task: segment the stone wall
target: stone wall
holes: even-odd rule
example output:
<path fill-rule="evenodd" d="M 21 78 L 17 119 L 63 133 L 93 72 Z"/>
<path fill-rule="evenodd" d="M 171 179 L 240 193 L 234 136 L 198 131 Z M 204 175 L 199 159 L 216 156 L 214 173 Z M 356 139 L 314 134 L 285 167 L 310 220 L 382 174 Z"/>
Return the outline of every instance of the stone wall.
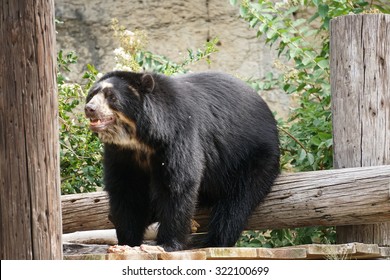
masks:
<path fill-rule="evenodd" d="M 87 63 L 91 63 L 100 71 L 104 73 L 112 70 L 115 65 L 113 51 L 120 44 L 113 36 L 113 32 L 111 28 L 111 19 L 117 18 L 120 24 L 131 30 L 139 29 L 147 32 L 149 44 L 148 49 L 154 53 L 164 55 L 175 61 L 183 60 L 186 56 L 188 48 L 195 49 L 203 46 L 208 39 L 218 37 L 220 41 L 219 52 L 211 56 L 211 66 L 204 62 L 194 66 L 190 70 L 197 71 L 211 69 L 225 72 L 245 78 L 256 77 L 263 77 L 267 72 L 271 72 L 276 52 L 264 46 L 256 36 L 256 30 L 248 28 L 248 24 L 238 17 L 238 8 L 230 5 L 228 0 L 197 0 L 193 1 L 171 0 L 113 0 L 109 1 L 95 0 L 55 0 L 56 18 L 65 23 L 57 25 L 57 49 L 75 50 L 79 58 L 79 62 L 70 78 L 79 82 Z M 290 101 L 286 94 L 275 92 L 268 92 L 262 94 L 273 109 L 283 116 L 287 114 Z"/>

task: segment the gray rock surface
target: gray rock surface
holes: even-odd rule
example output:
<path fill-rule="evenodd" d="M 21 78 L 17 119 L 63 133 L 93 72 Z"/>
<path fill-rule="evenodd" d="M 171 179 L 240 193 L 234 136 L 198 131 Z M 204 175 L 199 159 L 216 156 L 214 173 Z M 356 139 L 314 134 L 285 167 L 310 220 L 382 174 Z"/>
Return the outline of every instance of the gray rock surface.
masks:
<path fill-rule="evenodd" d="M 191 67 L 192 72 L 210 69 L 223 71 L 244 78 L 260 78 L 270 71 L 274 71 L 273 65 L 276 52 L 263 44 L 256 36 L 256 30 L 249 28 L 247 23 L 239 18 L 238 8 L 230 5 L 228 0 L 212 0 L 192 1 L 170 0 L 161 1 L 157 0 L 113 0 L 109 1 L 95 0 L 55 0 L 56 18 L 65 23 L 57 25 L 57 49 L 75 50 L 79 58 L 79 63 L 72 68 L 73 72 L 70 76 L 72 80 L 80 82 L 87 63 L 93 64 L 99 71 L 104 73 L 112 70 L 115 64 L 113 50 L 119 46 L 119 42 L 113 35 L 111 24 L 112 18 L 117 18 L 120 24 L 131 30 L 146 30 L 148 38 L 148 49 L 157 54 L 164 55 L 175 61 L 181 61 L 186 57 L 188 48 L 195 49 L 202 47 L 207 40 L 218 37 L 220 41 L 218 48 L 219 52 L 211 56 L 211 66 L 204 62 L 199 63 Z M 283 93 L 274 91 L 261 93 L 273 109 L 285 117 L 288 112 L 291 100 Z"/>

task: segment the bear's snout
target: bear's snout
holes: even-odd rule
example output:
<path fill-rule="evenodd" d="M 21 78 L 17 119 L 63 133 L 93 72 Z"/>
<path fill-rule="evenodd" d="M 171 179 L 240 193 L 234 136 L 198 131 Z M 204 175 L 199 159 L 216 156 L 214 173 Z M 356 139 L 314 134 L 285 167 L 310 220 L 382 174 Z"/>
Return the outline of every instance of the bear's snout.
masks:
<path fill-rule="evenodd" d="M 86 104 L 84 108 L 85 114 L 87 118 L 98 118 L 104 116 L 112 115 L 112 113 L 103 94 L 102 93 L 98 93 Z"/>
<path fill-rule="evenodd" d="M 86 104 L 84 109 L 85 111 L 86 116 L 90 118 L 91 117 L 95 116 L 96 113 L 97 105 L 90 102 Z"/>
<path fill-rule="evenodd" d="M 111 109 L 110 109 L 104 96 L 104 94 L 100 93 L 92 98 L 85 106 L 84 109 L 86 117 L 90 120 L 90 129 L 95 132 L 100 132 L 104 130 L 109 126 L 115 123 L 115 116 Z"/>

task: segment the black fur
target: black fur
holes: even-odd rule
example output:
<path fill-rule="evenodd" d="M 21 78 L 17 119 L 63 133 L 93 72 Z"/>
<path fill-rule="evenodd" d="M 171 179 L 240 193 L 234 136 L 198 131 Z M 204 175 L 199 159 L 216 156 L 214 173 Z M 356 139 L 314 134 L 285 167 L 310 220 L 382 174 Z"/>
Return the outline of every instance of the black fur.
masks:
<path fill-rule="evenodd" d="M 168 251 L 184 249 L 191 221 L 197 206 L 212 207 L 211 215 L 207 237 L 203 246 L 233 246 L 244 228 L 248 217 L 269 192 L 273 183 L 279 172 L 279 144 L 276 123 L 271 111 L 259 95 L 242 81 L 221 73 L 210 72 L 169 77 L 161 75 L 124 72 L 117 71 L 109 73 L 102 77 L 91 90 L 87 98 L 87 102 L 100 91 L 104 91 L 106 100 L 114 113 L 121 113 L 127 117 L 130 123 L 117 121 L 115 125 L 122 126 L 138 144 L 133 146 L 126 146 L 116 143 L 105 143 L 104 154 L 104 173 L 105 187 L 110 199 L 110 214 L 116 229 L 119 243 L 134 246 L 141 244 L 145 228 L 153 221 L 161 222 L 156 242 Z M 100 85 L 104 81 L 111 83 L 114 87 L 102 90 Z M 96 112 L 87 112 L 87 116 L 92 117 Z M 131 122 L 135 123 L 135 128 L 130 126 Z"/>

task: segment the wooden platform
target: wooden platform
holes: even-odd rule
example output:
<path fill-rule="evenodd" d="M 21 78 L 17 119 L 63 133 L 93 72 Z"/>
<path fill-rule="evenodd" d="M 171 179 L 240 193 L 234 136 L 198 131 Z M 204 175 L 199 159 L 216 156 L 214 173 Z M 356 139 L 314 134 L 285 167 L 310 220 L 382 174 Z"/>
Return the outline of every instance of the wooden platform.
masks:
<path fill-rule="evenodd" d="M 106 253 L 109 245 L 64 244 L 64 259 L 67 260 L 218 260 L 256 260 L 269 259 L 282 260 L 323 259 L 336 260 L 359 259 L 390 259 L 390 247 L 380 247 L 375 244 L 350 243 L 348 244 L 330 245 L 314 244 L 280 248 L 240 248 L 236 247 L 230 248 L 207 248 L 194 250 L 174 252 L 145 252 L 137 251 L 125 253 Z"/>

